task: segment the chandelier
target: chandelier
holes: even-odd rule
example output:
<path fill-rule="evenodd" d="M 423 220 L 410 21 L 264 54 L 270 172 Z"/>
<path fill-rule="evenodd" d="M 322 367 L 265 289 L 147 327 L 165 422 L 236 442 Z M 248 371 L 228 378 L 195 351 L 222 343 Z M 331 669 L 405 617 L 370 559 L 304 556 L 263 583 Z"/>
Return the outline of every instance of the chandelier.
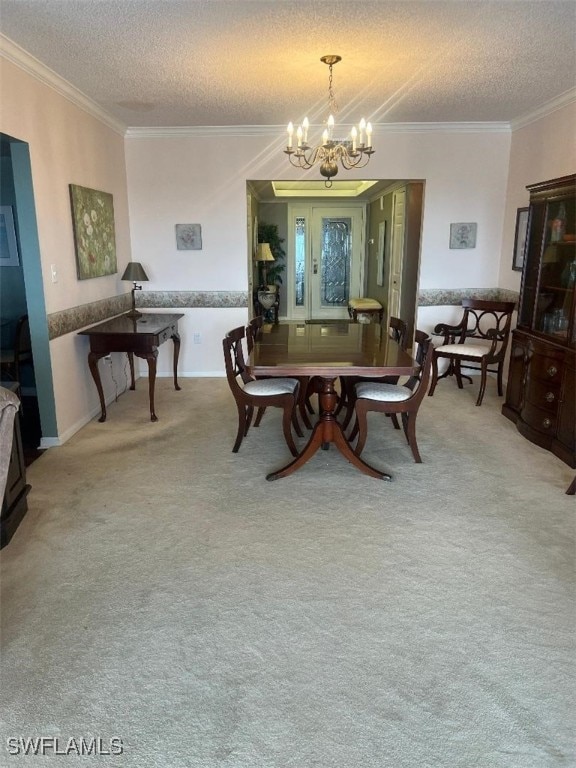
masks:
<path fill-rule="evenodd" d="M 361 168 L 367 165 L 373 152 L 372 139 L 372 125 L 362 118 L 358 126 L 352 128 L 349 139 L 339 140 L 333 137 L 335 123 L 333 114 L 338 111 L 332 85 L 333 77 L 333 66 L 343 59 L 338 55 L 326 55 L 319 59 L 329 67 L 328 110 L 329 116 L 326 122 L 326 127 L 322 135 L 322 143 L 312 148 L 308 143 L 309 120 L 306 116 L 296 131 L 296 145 L 294 149 L 294 127 L 292 121 L 287 125 L 288 141 L 285 151 L 292 165 L 298 168 L 309 169 L 318 164 L 320 173 L 325 179 L 325 186 L 329 189 L 332 185 L 332 177 L 337 175 L 340 163 L 344 169 Z"/>

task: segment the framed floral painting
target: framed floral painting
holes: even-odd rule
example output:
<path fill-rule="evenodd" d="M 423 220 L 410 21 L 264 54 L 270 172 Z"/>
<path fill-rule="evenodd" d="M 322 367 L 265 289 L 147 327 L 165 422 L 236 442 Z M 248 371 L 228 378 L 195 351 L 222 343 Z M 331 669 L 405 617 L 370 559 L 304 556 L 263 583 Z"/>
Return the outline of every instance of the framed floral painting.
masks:
<path fill-rule="evenodd" d="M 522 271 L 524 263 L 524 257 L 527 234 L 529 207 L 517 208 L 513 259 L 512 270 L 517 271 Z"/>
<path fill-rule="evenodd" d="M 69 184 L 77 268 L 77 275 L 79 280 L 94 278 L 117 273 L 117 266 L 113 198 L 112 194 L 76 185 Z"/>

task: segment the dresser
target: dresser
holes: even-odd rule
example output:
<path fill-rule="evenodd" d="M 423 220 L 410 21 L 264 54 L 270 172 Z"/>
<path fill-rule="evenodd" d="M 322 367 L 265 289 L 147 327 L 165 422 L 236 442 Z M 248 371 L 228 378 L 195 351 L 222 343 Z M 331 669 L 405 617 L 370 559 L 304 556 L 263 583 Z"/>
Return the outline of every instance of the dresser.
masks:
<path fill-rule="evenodd" d="M 529 186 L 530 202 L 517 327 L 512 334 L 510 363 L 505 403 L 502 408 L 503 414 L 514 422 L 522 435 L 536 444 L 552 452 L 571 467 L 576 466 L 576 176 L 568 176 Z"/>

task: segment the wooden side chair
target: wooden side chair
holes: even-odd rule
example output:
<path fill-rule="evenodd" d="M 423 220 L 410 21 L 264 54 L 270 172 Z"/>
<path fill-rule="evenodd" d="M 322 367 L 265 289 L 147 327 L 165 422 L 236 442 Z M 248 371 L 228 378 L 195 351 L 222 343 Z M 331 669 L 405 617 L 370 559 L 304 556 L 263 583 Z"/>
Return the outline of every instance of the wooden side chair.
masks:
<path fill-rule="evenodd" d="M 351 420 L 354 413 L 353 393 L 355 385 L 363 381 L 398 384 L 399 376 L 387 376 L 378 378 L 360 377 L 341 377 L 341 398 L 336 411 L 337 415 L 346 406 L 346 414 L 343 423 L 343 429 L 347 428 Z M 388 321 L 388 333 L 390 337 L 396 341 L 404 351 L 407 346 L 407 323 L 400 318 L 391 316 Z M 393 420 L 397 428 L 400 428 L 395 414 Z"/>
<path fill-rule="evenodd" d="M 298 408 L 303 424 L 307 428 L 312 430 L 313 426 L 309 419 L 308 412 L 313 414 L 314 410 L 310 400 L 310 392 L 309 387 L 310 377 L 297 377 L 300 384 L 298 400 Z M 262 315 L 258 315 L 251 320 L 246 328 L 247 349 L 250 355 L 254 345 L 254 342 L 262 327 L 264 320 Z M 255 428 L 259 426 L 265 411 L 265 406 L 258 409 L 254 424 Z M 257 377 L 263 379 L 268 377 Z"/>
<path fill-rule="evenodd" d="M 223 340 L 223 348 L 227 380 L 237 405 L 238 417 L 238 432 L 232 451 L 237 453 L 243 439 L 248 433 L 255 408 L 277 407 L 283 409 L 283 433 L 289 449 L 293 456 L 297 456 L 298 452 L 291 431 L 291 425 L 299 437 L 303 436 L 296 417 L 295 406 L 297 402 L 299 390 L 298 379 L 290 378 L 271 377 L 267 379 L 255 379 L 247 372 L 242 344 L 247 334 L 243 326 L 229 331 Z"/>
<path fill-rule="evenodd" d="M 432 378 L 429 395 L 433 395 L 439 379 L 451 375 L 455 375 L 459 389 L 463 388 L 462 378 L 466 378 L 471 382 L 471 377 L 462 375 L 461 367 L 481 371 L 480 387 L 476 405 L 480 407 L 485 392 L 488 372 L 497 374 L 498 395 L 503 396 L 503 366 L 511 329 L 512 314 L 515 308 L 515 302 L 505 302 L 470 299 L 464 299 L 462 303 L 463 315 L 459 324 L 453 326 L 446 324 L 437 324 L 433 333 L 443 336 L 443 341 L 434 351 L 432 370 Z M 441 358 L 448 361 L 448 367 L 444 375 L 438 376 L 438 362 Z"/>
<path fill-rule="evenodd" d="M 400 415 L 404 432 L 416 463 L 422 462 L 416 439 L 416 420 L 419 408 L 428 388 L 434 347 L 431 339 L 426 333 L 417 330 L 414 337 L 417 345 L 416 358 L 421 370 L 403 385 L 385 383 L 375 380 L 362 381 L 355 386 L 354 397 L 354 409 L 356 420 L 349 438 L 351 442 L 358 436 L 354 452 L 359 456 L 363 451 L 367 437 L 367 412 L 374 411 Z M 396 421 L 395 427 L 400 428 Z"/>

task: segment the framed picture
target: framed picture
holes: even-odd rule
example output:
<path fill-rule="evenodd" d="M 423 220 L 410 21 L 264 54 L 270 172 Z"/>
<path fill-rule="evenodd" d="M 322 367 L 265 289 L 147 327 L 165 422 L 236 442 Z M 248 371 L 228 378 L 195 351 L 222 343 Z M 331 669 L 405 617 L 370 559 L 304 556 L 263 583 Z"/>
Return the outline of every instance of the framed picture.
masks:
<path fill-rule="evenodd" d="M 114 214 L 112 194 L 76 185 L 69 184 L 77 267 L 77 275 L 79 280 L 94 278 L 117 273 Z"/>
<path fill-rule="evenodd" d="M 476 247 L 477 223 L 452 223 L 450 226 L 450 241 L 449 245 L 450 249 L 471 249 Z"/>
<path fill-rule="evenodd" d="M 175 224 L 176 238 L 177 250 L 202 250 L 201 224 Z"/>
<path fill-rule="evenodd" d="M 522 271 L 524 263 L 524 255 L 527 236 L 528 224 L 528 219 L 529 207 L 517 209 L 516 223 L 514 243 L 512 270 L 517 271 Z"/>
<path fill-rule="evenodd" d="M 13 210 L 11 206 L 0 206 L 0 266 L 15 267 L 20 265 L 14 223 Z"/>
<path fill-rule="evenodd" d="M 386 235 L 386 221 L 379 222 L 378 235 L 377 269 L 376 281 L 379 286 L 384 286 L 385 249 Z"/>

